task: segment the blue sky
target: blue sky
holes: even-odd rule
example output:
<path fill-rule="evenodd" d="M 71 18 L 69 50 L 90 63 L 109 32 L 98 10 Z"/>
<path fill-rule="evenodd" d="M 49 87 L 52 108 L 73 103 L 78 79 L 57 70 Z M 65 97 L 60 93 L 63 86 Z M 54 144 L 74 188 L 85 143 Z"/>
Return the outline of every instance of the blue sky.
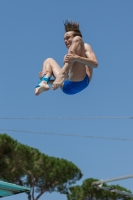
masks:
<path fill-rule="evenodd" d="M 0 76 L 1 87 L 0 88 L 1 95 L 0 102 L 0 117 L 77 117 L 100 116 L 133 116 L 133 67 L 132 62 L 133 48 L 133 11 L 133 0 L 124 1 L 126 0 L 117 1 L 113 0 L 109 1 L 104 0 L 98 1 L 85 0 L 81 1 L 73 0 L 74 1 L 52 0 L 47 1 L 41 0 L 25 0 L 21 1 L 13 0 L 0 0 L 0 67 L 1 71 Z M 128 141 L 82 138 L 78 137 L 65 137 L 49 135 L 42 135 L 26 133 L 5 131 L 10 136 L 22 143 L 39 149 L 42 152 L 48 155 L 66 159 L 76 164 L 82 171 L 84 175 L 82 179 L 76 184 L 81 184 L 84 179 L 92 177 L 99 179 L 106 179 L 129 174 L 133 174 L 133 161 L 132 157 L 133 147 L 133 142 Z M 64 31 L 63 22 L 66 18 L 79 22 L 84 41 L 90 44 L 96 55 L 99 63 L 99 68 L 95 69 L 92 81 L 87 89 L 77 95 L 71 96 L 66 95 L 59 89 L 56 91 L 50 91 L 37 97 L 34 94 L 34 88 L 39 80 L 37 72 L 41 71 L 43 61 L 48 57 L 52 57 L 63 67 L 63 58 L 67 51 L 63 41 Z M 132 138 L 133 120 L 129 119 L 74 120 L 56 120 L 0 120 L 0 129 L 8 129 L 47 132 L 66 134 L 74 134 L 123 138 Z M 51 194 L 46 193 L 40 199 L 44 198 L 48 200 L 56 199 L 61 200 L 66 200 L 66 196 L 55 193 Z M 129 179 L 122 181 L 115 182 L 125 187 L 133 192 L 133 179 Z M 27 199 L 26 194 L 21 194 L 5 198 L 10 200 L 23 199 Z"/>

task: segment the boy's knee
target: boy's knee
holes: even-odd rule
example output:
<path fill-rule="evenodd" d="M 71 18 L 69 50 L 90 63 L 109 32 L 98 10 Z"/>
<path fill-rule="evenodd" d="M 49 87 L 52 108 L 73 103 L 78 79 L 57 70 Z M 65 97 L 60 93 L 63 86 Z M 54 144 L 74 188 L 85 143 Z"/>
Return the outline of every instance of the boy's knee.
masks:
<path fill-rule="evenodd" d="M 54 60 L 52 58 L 48 58 L 43 62 L 43 66 L 46 62 L 49 63 L 50 63 Z"/>
<path fill-rule="evenodd" d="M 73 38 L 72 45 L 70 48 L 70 50 L 74 51 L 77 55 L 80 55 L 82 51 L 83 45 L 83 41 L 81 37 L 80 36 L 76 36 Z"/>
<path fill-rule="evenodd" d="M 73 43 L 76 43 L 74 42 L 78 43 L 77 42 L 83 44 L 82 43 L 83 41 L 81 37 L 79 36 L 75 36 L 73 39 Z"/>

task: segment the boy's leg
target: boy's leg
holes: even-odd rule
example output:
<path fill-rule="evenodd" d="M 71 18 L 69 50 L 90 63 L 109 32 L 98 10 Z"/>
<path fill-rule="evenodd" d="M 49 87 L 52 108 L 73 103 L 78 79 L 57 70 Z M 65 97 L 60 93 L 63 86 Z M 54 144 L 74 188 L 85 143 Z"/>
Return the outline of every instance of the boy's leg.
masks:
<path fill-rule="evenodd" d="M 42 77 L 40 77 L 41 79 L 39 83 L 35 89 L 35 95 L 39 95 L 41 93 L 45 91 L 48 91 L 50 88 L 48 84 L 49 81 L 51 76 L 52 76 L 52 73 L 56 78 L 59 73 L 61 69 L 60 67 L 54 59 L 50 58 L 49 58 L 44 61 L 42 71 L 40 75 Z"/>
<path fill-rule="evenodd" d="M 70 69 L 73 65 L 75 63 L 69 62 L 69 63 L 65 63 L 59 74 L 56 79 L 53 83 L 53 89 L 55 90 L 59 87 L 61 86 L 65 79 L 66 73 L 67 75 Z M 84 47 L 84 44 L 82 38 L 78 36 L 77 36 L 75 37 L 74 37 L 73 41 L 68 53 L 71 51 L 74 51 L 77 55 L 81 55 L 82 51 Z"/>

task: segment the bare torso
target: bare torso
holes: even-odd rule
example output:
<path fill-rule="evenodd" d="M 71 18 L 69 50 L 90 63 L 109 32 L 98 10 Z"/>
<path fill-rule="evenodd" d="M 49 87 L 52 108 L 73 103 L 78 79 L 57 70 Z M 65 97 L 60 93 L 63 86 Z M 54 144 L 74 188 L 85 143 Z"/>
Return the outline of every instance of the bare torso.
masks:
<path fill-rule="evenodd" d="M 84 79 L 87 73 L 88 75 L 90 80 L 91 80 L 93 72 L 93 68 L 91 68 L 87 66 L 84 65 L 84 64 L 77 62 L 75 62 L 69 71 L 69 77 L 71 81 L 80 81 Z M 86 54 L 86 49 L 84 44 L 84 47 L 82 49 L 81 55 L 79 56 L 83 57 L 87 57 Z"/>

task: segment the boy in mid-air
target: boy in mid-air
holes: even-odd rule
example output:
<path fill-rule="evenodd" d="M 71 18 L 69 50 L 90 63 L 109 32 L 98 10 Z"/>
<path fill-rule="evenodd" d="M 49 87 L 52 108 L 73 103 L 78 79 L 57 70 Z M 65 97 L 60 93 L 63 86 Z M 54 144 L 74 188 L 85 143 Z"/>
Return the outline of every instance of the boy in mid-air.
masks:
<path fill-rule="evenodd" d="M 64 42 L 65 44 L 68 49 L 68 53 L 64 58 L 64 66 L 61 68 L 53 58 L 48 58 L 44 61 L 43 65 L 42 72 L 39 73 L 40 81 L 36 87 L 35 90 L 35 94 L 38 95 L 41 93 L 50 89 L 48 83 L 51 83 L 50 78 L 53 75 L 55 78 L 52 85 L 53 90 L 55 90 L 59 88 L 60 87 L 65 94 L 71 95 L 80 92 L 88 86 L 90 81 L 91 81 L 93 72 L 93 68 L 94 68 L 98 67 L 98 63 L 95 54 L 92 50 L 91 46 L 83 41 L 81 32 L 79 28 L 79 24 L 78 23 L 66 20 L 64 24 L 65 29 Z"/>

